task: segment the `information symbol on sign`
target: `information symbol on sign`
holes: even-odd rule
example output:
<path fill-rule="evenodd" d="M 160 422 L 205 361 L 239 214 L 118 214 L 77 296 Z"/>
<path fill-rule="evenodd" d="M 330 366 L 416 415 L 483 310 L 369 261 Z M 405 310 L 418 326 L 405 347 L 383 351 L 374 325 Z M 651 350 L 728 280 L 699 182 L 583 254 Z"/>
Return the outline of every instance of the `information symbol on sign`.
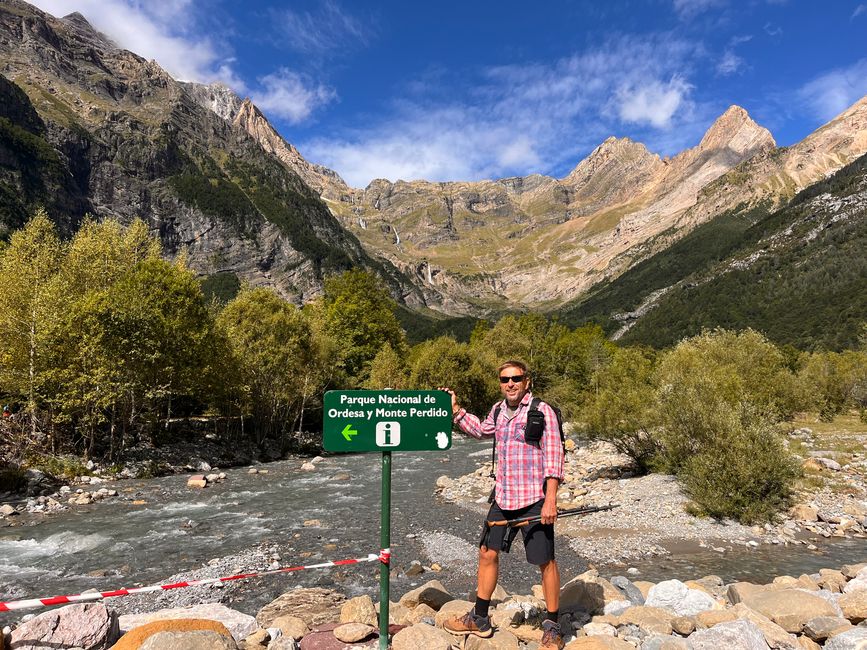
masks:
<path fill-rule="evenodd" d="M 389 421 L 385 422 L 380 422 L 376 423 L 375 436 L 377 446 L 382 447 L 394 447 L 400 445 L 400 423 L 395 421 Z"/>

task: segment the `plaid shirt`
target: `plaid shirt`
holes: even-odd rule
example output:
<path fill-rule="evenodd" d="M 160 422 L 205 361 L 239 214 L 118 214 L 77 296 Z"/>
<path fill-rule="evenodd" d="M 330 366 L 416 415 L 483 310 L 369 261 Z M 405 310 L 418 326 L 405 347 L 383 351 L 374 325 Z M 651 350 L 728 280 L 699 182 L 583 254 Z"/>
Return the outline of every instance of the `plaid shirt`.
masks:
<path fill-rule="evenodd" d="M 563 452 L 556 415 L 548 404 L 541 402 L 538 407 L 545 417 L 545 428 L 539 448 L 525 442 L 524 435 L 532 395 L 529 391 L 522 399 L 514 416 L 510 419 L 507 414 L 507 405 L 505 400 L 494 405 L 484 421 L 462 409 L 455 416 L 455 422 L 463 433 L 479 439 L 496 436 L 496 451 L 497 459 L 495 501 L 503 510 L 515 510 L 532 504 L 544 498 L 543 487 L 547 478 L 552 477 L 562 482 L 564 461 Z M 494 422 L 494 412 L 499 405 L 500 411 L 497 422 Z"/>

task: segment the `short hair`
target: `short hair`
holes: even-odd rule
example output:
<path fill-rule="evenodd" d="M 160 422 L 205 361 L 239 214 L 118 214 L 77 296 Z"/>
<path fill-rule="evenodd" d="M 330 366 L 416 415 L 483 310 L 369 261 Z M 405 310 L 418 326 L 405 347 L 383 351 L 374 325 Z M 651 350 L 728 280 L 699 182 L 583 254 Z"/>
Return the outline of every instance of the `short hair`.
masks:
<path fill-rule="evenodd" d="M 510 367 L 516 367 L 521 369 L 522 373 L 528 376 L 531 374 L 528 367 L 524 362 L 517 360 L 510 360 L 501 364 L 498 369 L 498 374 L 502 372 L 505 368 Z"/>

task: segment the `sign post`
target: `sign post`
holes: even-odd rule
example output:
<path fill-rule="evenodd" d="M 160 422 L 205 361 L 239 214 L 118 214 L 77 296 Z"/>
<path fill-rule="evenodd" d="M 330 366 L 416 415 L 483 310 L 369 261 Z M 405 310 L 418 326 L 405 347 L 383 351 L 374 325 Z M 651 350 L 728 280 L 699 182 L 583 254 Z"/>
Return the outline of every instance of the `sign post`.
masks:
<path fill-rule="evenodd" d="M 348 453 L 381 452 L 381 539 L 379 642 L 379 650 L 387 650 L 390 586 L 391 451 L 429 451 L 450 449 L 452 420 L 451 397 L 445 391 L 326 391 L 324 399 L 323 446 L 326 451 Z"/>

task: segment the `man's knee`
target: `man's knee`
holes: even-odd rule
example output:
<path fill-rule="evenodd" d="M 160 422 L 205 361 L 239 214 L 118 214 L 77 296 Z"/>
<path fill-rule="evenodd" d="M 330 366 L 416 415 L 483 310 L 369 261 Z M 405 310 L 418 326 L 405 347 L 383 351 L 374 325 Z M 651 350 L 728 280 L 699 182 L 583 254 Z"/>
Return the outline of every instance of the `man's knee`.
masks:
<path fill-rule="evenodd" d="M 499 552 L 495 550 L 491 549 L 487 547 L 480 547 L 479 552 L 479 560 L 481 564 L 495 564 L 498 562 Z"/>

